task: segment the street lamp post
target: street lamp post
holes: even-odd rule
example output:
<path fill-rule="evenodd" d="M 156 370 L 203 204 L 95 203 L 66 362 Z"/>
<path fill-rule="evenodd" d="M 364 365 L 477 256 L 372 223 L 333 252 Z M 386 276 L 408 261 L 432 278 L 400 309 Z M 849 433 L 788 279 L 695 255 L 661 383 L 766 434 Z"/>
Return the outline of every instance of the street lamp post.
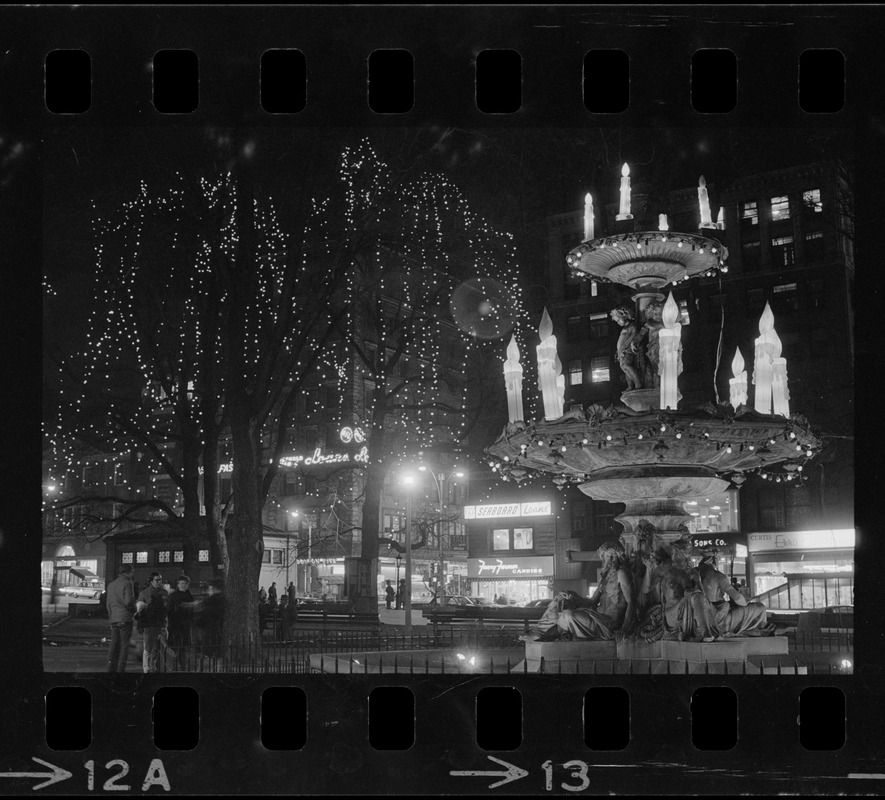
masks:
<path fill-rule="evenodd" d="M 445 597 L 444 578 L 444 552 L 442 534 L 442 530 L 444 511 L 444 499 L 447 495 L 448 483 L 455 478 L 464 477 L 464 472 L 458 467 L 454 467 L 452 471 L 447 474 L 443 472 L 436 472 L 422 464 L 417 468 L 423 472 L 429 472 L 433 479 L 438 492 L 440 519 L 438 533 L 439 557 L 439 568 L 437 576 L 437 602 L 442 603 Z"/>
<path fill-rule="evenodd" d="M 405 579 L 406 585 L 403 599 L 405 614 L 405 620 L 404 631 L 406 636 L 411 636 L 412 631 L 411 612 L 411 593 L 412 573 L 411 552 L 412 530 L 412 499 L 411 492 L 407 491 L 406 501 L 407 509 L 406 517 L 405 568 Z M 403 480 L 410 488 L 414 483 L 414 478 L 409 477 L 412 479 L 407 478 Z"/>
<path fill-rule="evenodd" d="M 311 567 L 310 560 L 312 557 L 312 536 L 313 518 L 312 514 L 307 513 L 303 513 L 303 517 L 307 523 L 308 530 L 307 541 L 307 562 L 305 565 L 305 571 L 303 581 L 303 588 L 305 596 L 309 596 L 310 573 Z M 293 517 L 298 517 L 302 512 L 297 510 L 290 512 Z M 288 567 L 288 557 L 287 560 L 287 572 L 286 579 L 287 587 L 289 582 Z"/>

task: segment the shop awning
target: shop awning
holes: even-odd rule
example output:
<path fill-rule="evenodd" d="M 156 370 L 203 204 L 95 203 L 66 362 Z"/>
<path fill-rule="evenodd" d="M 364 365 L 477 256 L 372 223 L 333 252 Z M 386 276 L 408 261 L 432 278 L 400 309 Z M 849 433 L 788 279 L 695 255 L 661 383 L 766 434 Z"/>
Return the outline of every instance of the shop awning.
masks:
<path fill-rule="evenodd" d="M 76 575 L 85 580 L 92 581 L 101 579 L 97 575 L 87 568 L 73 566 L 69 568 L 72 574 Z"/>

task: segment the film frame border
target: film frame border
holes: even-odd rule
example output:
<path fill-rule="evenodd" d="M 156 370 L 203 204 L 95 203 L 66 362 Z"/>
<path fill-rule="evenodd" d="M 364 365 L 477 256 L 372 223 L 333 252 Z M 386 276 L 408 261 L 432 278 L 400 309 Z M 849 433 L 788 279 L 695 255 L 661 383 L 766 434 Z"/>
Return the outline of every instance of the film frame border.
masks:
<path fill-rule="evenodd" d="M 211 89 L 202 97 L 194 119 L 165 124 L 206 124 L 208 119 L 223 124 L 288 125 L 305 126 L 332 124 L 346 116 L 358 116 L 363 125 L 370 118 L 373 125 L 404 124 L 404 120 L 378 120 L 367 109 L 364 91 L 364 56 L 379 46 L 396 46 L 405 38 L 416 37 L 419 51 L 437 53 L 434 63 L 440 75 L 459 76 L 458 85 L 471 85 L 472 69 L 467 53 L 476 50 L 478 40 L 481 47 L 515 49 L 524 54 L 523 90 L 524 106 L 515 124 L 586 125 L 588 116 L 581 108 L 576 113 L 565 99 L 572 103 L 581 96 L 565 83 L 544 81 L 544 92 L 538 92 L 539 74 L 548 75 L 563 61 L 563 52 L 549 53 L 549 44 L 539 43 L 539 30 L 571 24 L 590 26 L 591 38 L 631 52 L 635 47 L 646 53 L 651 45 L 668 45 L 666 63 L 639 63 L 636 71 L 631 70 L 631 106 L 617 124 L 636 125 L 654 105 L 654 97 L 665 96 L 668 101 L 659 116 L 669 124 L 694 116 L 688 104 L 687 87 L 673 81 L 673 74 L 684 74 L 686 61 L 671 55 L 674 50 L 687 55 L 697 47 L 729 46 L 729 34 L 720 32 L 712 35 L 705 32 L 703 22 L 719 21 L 713 13 L 693 26 L 686 25 L 686 10 L 677 8 L 652 12 L 653 26 L 639 9 L 626 12 L 604 10 L 582 11 L 567 9 L 541 10 L 485 9 L 451 11 L 442 25 L 431 31 L 421 27 L 422 10 L 409 9 L 406 33 L 390 34 L 403 27 L 404 19 L 394 19 L 391 9 L 364 9 L 353 14 L 349 37 L 366 43 L 362 49 L 356 47 L 344 58 L 323 52 L 320 43 L 329 39 L 328 21 L 336 15 L 334 11 L 286 9 L 278 13 L 299 20 L 311 43 L 303 48 L 321 63 L 320 73 L 309 80 L 317 93 L 300 119 L 257 121 L 253 102 L 251 111 L 236 106 L 243 90 L 257 96 L 257 82 L 249 87 L 240 72 L 242 52 L 214 56 L 221 71 L 236 76 L 223 89 L 212 89 L 211 82 L 200 82 Z M 417 722 L 415 748 L 406 754 L 369 751 L 363 731 L 354 722 L 345 736 L 340 730 L 323 738 L 322 733 L 335 730 L 333 725 L 314 734 L 335 757 L 336 767 L 310 774 L 312 746 L 305 749 L 305 758 L 287 753 L 285 765 L 277 753 L 263 756 L 254 750 L 247 756 L 236 757 L 218 773 L 217 792 L 230 787 L 234 768 L 255 769 L 242 785 L 245 789 L 329 793 L 355 792 L 354 780 L 374 792 L 402 793 L 426 790 L 427 786 L 413 781 L 408 772 L 433 769 L 433 783 L 449 793 L 484 792 L 481 783 L 448 777 L 436 771 L 440 749 L 454 754 L 454 769 L 479 769 L 476 747 L 463 741 L 464 727 L 474 724 L 457 687 L 464 679 L 453 676 L 443 680 L 439 676 L 422 681 L 416 694 L 416 710 L 443 697 L 453 700 L 446 712 L 455 724 Z M 857 609 L 862 628 L 856 647 L 857 673 L 850 678 L 822 678 L 811 681 L 803 678 L 781 677 L 769 684 L 765 678 L 728 680 L 724 683 L 750 695 L 752 707 L 787 707 L 779 701 L 810 685 L 834 685 L 845 690 L 848 713 L 846 747 L 830 760 L 810 751 L 797 751 L 784 743 L 783 734 L 794 722 L 770 725 L 752 745 L 741 740 L 742 753 L 735 764 L 735 775 L 752 784 L 752 761 L 775 750 L 784 763 L 784 776 L 766 775 L 760 780 L 775 788 L 801 784 L 802 777 L 821 780 L 819 787 L 826 792 L 828 772 L 838 767 L 840 778 L 852 772 L 873 774 L 885 771 L 881 766 L 881 728 L 875 725 L 883 694 L 881 679 L 881 637 L 876 630 L 872 612 L 875 601 L 876 566 L 881 563 L 881 544 L 863 536 L 856 551 L 857 579 Z M 732 33 L 745 34 L 748 29 L 757 35 L 751 46 L 765 52 L 765 42 L 788 40 L 790 47 L 766 53 L 766 57 L 777 62 L 813 41 L 824 47 L 837 47 L 844 52 L 849 66 L 846 108 L 841 114 L 857 132 L 856 154 L 875 165 L 875 144 L 881 140 L 881 111 L 873 94 L 861 96 L 853 88 L 854 79 L 875 86 L 873 79 L 882 76 L 882 69 L 876 60 L 872 32 L 883 28 L 878 9 L 854 9 L 823 15 L 796 9 L 767 9 L 762 24 L 755 19 L 758 9 L 734 10 Z M 46 749 L 40 702 L 48 689 L 56 685 L 81 685 L 89 689 L 100 718 L 94 727 L 93 742 L 86 754 L 98 761 L 117 753 L 116 744 L 132 733 L 119 707 L 130 708 L 141 719 L 149 719 L 152 680 L 133 677 L 124 683 L 109 684 L 103 676 L 61 675 L 54 673 L 35 675 L 30 669 L 39 662 L 39 643 L 22 630 L 11 682 L 11 689 L 22 694 L 10 703 L 15 742 L 7 729 L 3 751 L 7 767 L 29 764 L 29 757 L 35 756 L 62 762 L 62 756 Z M 18 48 L 7 54 L 6 79 L 0 87 L 0 103 L 27 144 L 34 145 L 41 137 L 63 128 L 67 122 L 55 120 L 42 109 L 42 54 L 61 44 L 55 40 L 91 39 L 79 27 L 85 20 L 69 25 L 68 9 L 38 9 L 39 19 L 24 9 L 6 10 L 2 13 L 11 16 Z M 224 722 L 233 709 L 250 718 L 251 687 L 279 685 L 278 677 L 217 676 L 210 678 L 183 681 L 183 685 L 195 685 L 201 693 L 201 709 L 210 737 L 218 731 L 221 740 L 200 746 L 194 753 L 175 753 L 168 758 L 170 775 L 184 793 L 201 791 L 194 776 L 194 759 L 201 765 L 219 765 L 232 744 L 234 753 L 248 752 L 249 737 L 232 732 Z M 538 758 L 580 759 L 582 750 L 578 743 L 556 744 L 557 754 L 544 742 L 562 733 L 557 719 L 536 709 L 544 709 L 550 692 L 559 698 L 574 697 L 580 691 L 573 679 L 549 678 L 551 686 L 538 693 L 535 677 L 512 676 L 502 682 L 501 676 L 483 676 L 473 679 L 469 686 L 514 685 L 523 690 L 524 706 L 530 719 L 531 737 L 525 737 L 518 753 L 509 753 L 514 763 L 537 766 Z M 359 684 L 328 676 L 309 676 L 309 703 L 320 707 L 314 714 L 321 720 L 344 716 L 359 720 L 369 686 L 400 685 L 399 676 L 362 677 Z M 113 88 L 108 96 L 96 88 L 89 116 L 101 126 L 137 121 L 149 105 L 149 95 L 120 103 L 128 87 L 139 83 L 134 70 L 121 69 L 108 84 Z M 664 682 L 644 676 L 619 676 L 618 685 L 623 680 L 640 699 L 660 698 L 663 693 L 670 719 L 684 718 L 686 691 L 692 687 L 723 684 L 722 678 L 710 676 L 666 677 Z M 757 76 L 756 87 L 766 89 L 750 111 L 745 104 L 754 82 L 742 83 L 736 115 L 740 119 L 797 126 L 801 131 L 805 126 L 794 95 L 787 108 L 783 108 L 784 92 L 778 93 Z M 204 9 L 183 9 L 176 30 L 165 29 L 158 32 L 162 47 L 181 45 L 199 52 L 202 44 L 211 52 L 214 33 L 202 29 Z M 662 762 L 660 744 L 654 737 L 626 750 L 624 766 L 644 768 L 646 777 L 634 773 L 623 781 L 624 790 L 647 783 L 649 769 Z M 111 10 L 80 9 L 88 24 L 94 25 L 91 52 L 112 54 L 115 48 L 129 44 L 142 33 L 119 31 L 101 42 L 94 37 L 113 16 Z M 25 236 L 39 219 L 39 206 L 25 204 L 39 200 L 31 191 L 15 197 L 17 209 L 12 209 L 7 196 L 7 211 L 24 222 L 15 244 L 32 257 L 40 253 Z M 10 542 L 13 559 L 24 567 L 11 582 L 20 597 L 28 596 L 27 584 L 34 572 L 33 563 L 39 563 L 39 542 Z M 490 128 L 489 121 L 459 99 L 434 98 L 437 116 Z M 716 759 L 691 751 L 690 738 L 675 745 L 675 749 L 663 753 L 688 763 L 690 770 L 712 770 L 722 759 L 721 753 L 714 754 Z M 858 196 L 876 198 L 875 175 L 883 173 L 872 167 L 868 170 L 857 169 Z M 127 752 L 148 754 L 153 746 L 147 726 L 136 732 Z M 228 31 L 247 12 L 241 9 L 219 9 L 220 27 Z M 873 510 L 865 505 L 859 494 L 858 525 L 861 531 L 873 529 Z M 873 400 L 861 392 L 858 396 L 858 417 L 875 420 Z M 407 116 L 416 126 L 425 121 L 426 106 L 416 85 L 416 106 Z M 717 776 L 683 775 L 687 786 L 702 786 Z M 22 300 L 34 300 L 34 287 L 24 284 L 17 288 Z M 23 311 L 25 329 L 33 329 L 40 324 L 36 315 Z M 25 173 L 19 180 L 39 178 L 39 169 L 33 163 L 24 167 Z M 142 52 L 152 44 L 141 40 L 130 52 Z M 432 726 L 433 740 L 419 733 L 427 723 Z M 678 770 L 665 777 L 676 787 L 680 778 Z M 155 686 L 168 686 L 179 682 L 167 676 Z M 225 714 L 212 719 L 211 708 L 225 709 Z M 652 724 L 640 718 L 637 734 Z M 870 229 L 857 226 L 861 243 Z M 217 707 L 207 701 L 213 694 L 221 697 Z M 867 791 L 863 784 L 848 783 L 855 791 Z M 514 783 L 513 791 L 529 791 L 529 787 Z M 267 38 L 286 41 L 287 35 L 277 33 Z M 605 790 L 601 784 L 587 788 L 590 793 Z M 573 51 L 585 51 L 591 47 L 580 42 Z M 437 51 L 450 40 L 459 46 Z M 27 622 L 37 615 L 26 605 Z M 24 479 L 19 497 L 29 496 Z M 875 332 L 864 331 L 868 341 L 875 341 Z M 75 788 L 62 783 L 57 785 L 68 792 Z M 247 47 L 253 54 L 264 44 Z M 574 737 L 574 721 L 566 727 Z M 138 12 L 124 11 L 130 20 Z M 607 762 L 618 761 L 613 755 L 607 754 Z M 729 48 L 740 54 L 741 47 L 733 45 Z M 21 470 L 26 479 L 34 472 Z M 644 59 L 631 58 L 631 66 Z M 864 263 L 864 255 L 858 252 L 859 263 Z M 108 708 L 113 709 L 110 717 L 104 717 Z M 746 702 L 740 699 L 740 715 Z M 509 754 L 496 753 L 505 761 Z M 367 14 L 359 25 L 359 14 Z M 463 41 L 473 35 L 473 43 Z M 265 776 L 263 767 L 273 774 Z M 683 25 L 682 32 L 672 30 Z M 174 27 L 171 19 L 164 24 Z M 32 380 L 38 373 L 25 377 Z M 507 14 L 506 20 L 496 14 Z"/>

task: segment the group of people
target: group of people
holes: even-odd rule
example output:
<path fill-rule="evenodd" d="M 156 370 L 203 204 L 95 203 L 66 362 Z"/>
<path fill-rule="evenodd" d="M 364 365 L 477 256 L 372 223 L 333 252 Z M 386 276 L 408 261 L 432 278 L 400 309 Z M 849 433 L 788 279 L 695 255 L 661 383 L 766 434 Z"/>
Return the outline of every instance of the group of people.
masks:
<path fill-rule="evenodd" d="M 397 589 L 394 589 L 390 580 L 386 580 L 385 594 L 386 608 L 390 610 L 393 603 L 396 610 L 403 608 L 404 599 L 406 590 L 406 582 L 405 578 L 399 579 Z"/>
<path fill-rule="evenodd" d="M 297 603 L 297 598 L 296 589 L 294 583 L 290 581 L 287 587 L 284 589 L 282 597 L 278 598 L 278 592 L 275 580 L 267 590 L 263 585 L 259 590 L 259 604 L 266 604 L 271 608 L 289 603 Z"/>
<path fill-rule="evenodd" d="M 144 673 L 159 672 L 168 651 L 172 651 L 176 670 L 185 669 L 188 647 L 196 646 L 209 653 L 220 644 L 224 614 L 224 598 L 220 581 L 210 581 L 205 598 L 196 601 L 189 589 L 191 580 L 184 573 L 176 578 L 174 590 L 170 591 L 164 586 L 163 576 L 158 572 L 151 572 L 146 588 L 139 590 L 134 581 L 134 570 L 132 564 L 123 564 L 117 578 L 108 585 L 106 601 L 111 630 L 108 664 L 108 672 L 125 672 L 134 627 L 143 637 L 142 665 Z"/>
<path fill-rule="evenodd" d="M 751 602 L 717 569 L 715 552 L 706 554 L 696 568 L 690 560 L 691 536 L 684 536 L 665 547 L 652 548 L 652 535 L 641 536 L 638 550 L 628 557 L 622 542 L 607 542 L 598 549 L 603 568 L 599 585 L 591 598 L 584 598 L 572 591 L 560 593 L 551 601 L 528 640 L 633 638 L 649 641 L 671 639 L 709 642 L 727 637 L 772 634 L 774 629 L 766 620 L 767 609 L 762 603 Z"/>

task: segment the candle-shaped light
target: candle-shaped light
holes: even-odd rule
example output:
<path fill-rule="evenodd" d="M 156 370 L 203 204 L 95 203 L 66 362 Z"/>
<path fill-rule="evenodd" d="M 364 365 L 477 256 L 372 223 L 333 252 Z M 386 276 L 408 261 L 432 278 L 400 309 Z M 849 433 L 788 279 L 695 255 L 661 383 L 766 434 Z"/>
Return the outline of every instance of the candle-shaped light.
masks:
<path fill-rule="evenodd" d="M 555 358 L 554 367 L 554 374 L 556 382 L 556 402 L 561 416 L 564 411 L 565 377 L 562 367 L 561 361 L 557 353 Z"/>
<path fill-rule="evenodd" d="M 747 374 L 744 359 L 739 348 L 737 346 L 732 363 L 733 378 L 729 379 L 730 389 L 730 402 L 733 408 L 737 408 L 741 405 L 746 403 L 748 398 L 747 389 Z"/>
<path fill-rule="evenodd" d="M 700 210 L 700 227 L 713 227 L 711 212 L 705 178 L 701 175 L 699 181 L 698 195 Z"/>
<path fill-rule="evenodd" d="M 677 379 L 679 370 L 679 359 L 681 344 L 681 324 L 676 321 L 679 315 L 679 309 L 671 291 L 664 305 L 661 318 L 664 326 L 659 332 L 660 409 L 677 409 L 678 399 Z"/>
<path fill-rule="evenodd" d="M 724 207 L 720 207 L 718 214 L 717 220 L 716 227 L 721 230 L 725 230 Z"/>
<path fill-rule="evenodd" d="M 557 368 L 556 339 L 552 332 L 553 328 L 552 322 L 545 307 L 539 329 L 540 343 L 537 347 L 538 379 L 543 401 L 545 418 L 550 420 L 560 418 L 563 413 L 563 398 L 557 378 Z"/>
<path fill-rule="evenodd" d="M 669 231 L 668 219 L 666 214 L 659 214 L 659 231 Z"/>
<path fill-rule="evenodd" d="M 771 377 L 773 413 L 789 418 L 789 394 L 787 380 L 787 359 L 781 356 L 782 348 L 782 342 L 773 327 L 772 329 L 772 340 L 773 338 Z"/>
<path fill-rule="evenodd" d="M 584 240 L 591 240 L 594 236 L 593 203 L 591 194 L 589 192 L 585 195 L 584 216 Z"/>
<path fill-rule="evenodd" d="M 514 334 L 506 350 L 507 357 L 504 364 L 505 389 L 507 393 L 509 417 L 510 422 L 524 420 L 524 416 L 522 396 L 522 388 L 523 368 L 519 361 L 519 350 Z"/>
<path fill-rule="evenodd" d="M 632 219 L 630 208 L 631 206 L 630 187 L 630 180 L 629 176 L 630 172 L 628 164 L 624 163 L 621 172 L 622 175 L 620 187 L 620 203 L 619 212 L 616 218 L 618 220 Z"/>
<path fill-rule="evenodd" d="M 755 340 L 755 352 L 753 382 L 755 388 L 754 395 L 754 407 L 757 412 L 765 414 L 771 414 L 772 394 L 772 354 L 775 344 L 773 334 L 774 316 L 767 301 L 759 323 L 760 336 Z"/>

